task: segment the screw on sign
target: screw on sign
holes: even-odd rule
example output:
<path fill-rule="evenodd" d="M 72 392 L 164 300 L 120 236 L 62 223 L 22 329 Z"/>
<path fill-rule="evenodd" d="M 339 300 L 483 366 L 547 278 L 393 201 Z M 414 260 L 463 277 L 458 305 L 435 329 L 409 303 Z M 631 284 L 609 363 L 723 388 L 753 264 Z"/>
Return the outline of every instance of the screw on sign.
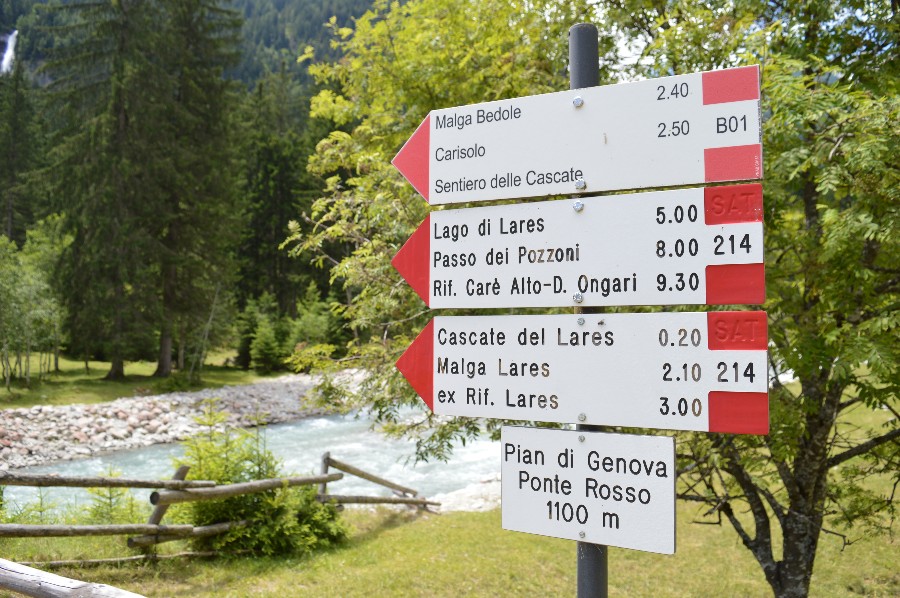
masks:
<path fill-rule="evenodd" d="M 762 179 L 761 127 L 758 65 L 504 100 L 431 111 L 392 162 L 431 205 L 577 193 Z"/>
<path fill-rule="evenodd" d="M 764 311 L 741 312 L 435 317 L 397 362 L 397 367 L 435 414 L 502 419 L 618 426 L 744 434 L 767 434 L 768 426 L 767 331 Z"/>
<path fill-rule="evenodd" d="M 518 204 L 436 211 L 429 215 L 391 262 L 431 308 L 545 307 L 574 305 L 759 304 L 766 298 L 763 259 L 762 187 L 759 183 Z"/>

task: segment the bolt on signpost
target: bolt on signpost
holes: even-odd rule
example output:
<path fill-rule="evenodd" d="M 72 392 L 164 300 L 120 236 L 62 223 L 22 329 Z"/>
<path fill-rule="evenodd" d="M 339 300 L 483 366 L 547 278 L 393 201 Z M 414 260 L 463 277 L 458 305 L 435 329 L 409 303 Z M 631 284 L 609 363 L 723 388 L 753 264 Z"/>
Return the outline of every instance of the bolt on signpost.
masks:
<path fill-rule="evenodd" d="M 430 308 L 575 307 L 573 315 L 437 316 L 431 321 L 399 359 L 396 365 L 434 414 L 576 424 L 575 431 L 503 426 L 501 440 L 502 526 L 507 529 L 577 541 L 577 589 L 580 598 L 607 596 L 607 545 L 670 554 L 675 552 L 675 437 L 608 434 L 600 425 L 739 434 L 769 433 L 766 313 L 759 311 L 605 314 L 585 313 L 585 307 L 636 305 L 758 305 L 765 301 L 761 184 L 743 182 L 763 177 L 758 66 L 744 67 L 599 87 L 598 33 L 592 24 L 578 24 L 569 29 L 570 91 L 431 111 L 392 162 L 430 205 L 574 194 L 572 199 L 431 212 L 391 262 Z M 694 185 L 676 190 L 587 197 L 583 193 Z"/>

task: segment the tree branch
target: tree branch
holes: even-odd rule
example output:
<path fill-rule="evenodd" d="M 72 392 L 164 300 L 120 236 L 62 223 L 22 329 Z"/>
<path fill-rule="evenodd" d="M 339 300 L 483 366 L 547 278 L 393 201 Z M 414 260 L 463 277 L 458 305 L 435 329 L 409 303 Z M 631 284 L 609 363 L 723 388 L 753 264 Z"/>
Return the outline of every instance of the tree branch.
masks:
<path fill-rule="evenodd" d="M 829 469 L 841 464 L 854 457 L 866 453 L 883 444 L 896 440 L 900 437 L 900 428 L 897 428 L 879 437 L 874 438 L 842 453 L 835 455 L 828 460 L 826 464 Z"/>

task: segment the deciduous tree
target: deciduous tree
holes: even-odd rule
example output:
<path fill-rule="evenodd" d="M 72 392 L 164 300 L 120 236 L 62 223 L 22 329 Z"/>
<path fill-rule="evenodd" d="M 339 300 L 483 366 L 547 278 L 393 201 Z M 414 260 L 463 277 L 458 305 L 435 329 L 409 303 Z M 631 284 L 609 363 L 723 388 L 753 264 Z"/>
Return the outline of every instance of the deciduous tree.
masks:
<path fill-rule="evenodd" d="M 770 402 L 771 433 L 767 436 L 678 435 L 683 498 L 707 504 L 707 515 L 726 519 L 756 559 L 776 596 L 808 596 L 821 535 L 840 532 L 847 543 L 857 534 L 891 527 L 895 507 L 893 490 L 900 482 L 900 408 L 898 404 L 900 245 L 897 156 L 900 139 L 900 103 L 897 98 L 897 6 L 886 1 L 837 4 L 830 2 L 647 3 L 602 1 L 597 7 L 604 54 L 622 54 L 623 62 L 602 63 L 613 77 L 656 76 L 761 62 L 762 67 L 768 303 L 772 371 Z M 425 206 L 388 163 L 429 109 L 563 89 L 565 28 L 590 16 L 575 5 L 494 3 L 457 6 L 438 0 L 420 0 L 390 7 L 380 3 L 351 30 L 337 30 L 347 58 L 334 65 L 317 65 L 313 72 L 329 87 L 313 100 L 313 112 L 351 130 L 336 130 L 320 143 L 310 166 L 330 178 L 327 193 L 316 205 L 317 231 L 301 238 L 303 248 L 314 249 L 327 239 L 341 239 L 355 247 L 351 256 L 338 261 L 332 276 L 343 278 L 355 295 L 345 312 L 361 333 L 351 357 L 369 373 L 355 396 L 326 382 L 325 399 L 371 409 L 379 419 L 416 439 L 419 457 L 446 457 L 451 441 L 479 433 L 484 427 L 474 420 L 439 421 L 426 413 L 411 423 L 397 423 L 397 408 L 416 402 L 392 364 L 427 318 L 425 307 L 390 269 L 389 259 L 424 216 Z"/>

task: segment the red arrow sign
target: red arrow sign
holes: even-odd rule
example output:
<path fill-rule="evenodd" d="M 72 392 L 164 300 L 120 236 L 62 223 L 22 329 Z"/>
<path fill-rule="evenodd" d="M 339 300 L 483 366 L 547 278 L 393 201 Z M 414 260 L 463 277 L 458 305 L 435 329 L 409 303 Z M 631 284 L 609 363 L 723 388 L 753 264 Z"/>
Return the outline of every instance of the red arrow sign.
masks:
<path fill-rule="evenodd" d="M 397 367 L 427 406 L 433 411 L 433 360 L 434 348 L 433 339 L 434 321 L 431 320 L 395 364 Z"/>
<path fill-rule="evenodd" d="M 421 195 L 427 199 L 429 195 L 429 177 L 430 133 L 431 123 L 430 116 L 426 116 L 415 132 L 391 162 L 396 167 Z"/>
<path fill-rule="evenodd" d="M 752 66 L 510 99 L 431 111 L 392 162 L 420 194 L 432 205 L 489 200 L 758 179 L 762 176 L 759 68 Z"/>
<path fill-rule="evenodd" d="M 576 421 L 587 424 L 748 434 L 768 434 L 767 332 L 765 311 L 743 312 L 671 313 L 579 315 L 435 317 L 398 360 L 397 367 L 434 414 L 565 423 Z"/>
<path fill-rule="evenodd" d="M 762 186 L 758 184 L 740 185 L 583 198 L 575 209 L 569 200 L 436 211 L 427 217 L 391 262 L 416 292 L 431 308 L 543 307 L 589 305 L 746 304 L 759 304 L 765 300 L 765 276 L 763 263 Z"/>

